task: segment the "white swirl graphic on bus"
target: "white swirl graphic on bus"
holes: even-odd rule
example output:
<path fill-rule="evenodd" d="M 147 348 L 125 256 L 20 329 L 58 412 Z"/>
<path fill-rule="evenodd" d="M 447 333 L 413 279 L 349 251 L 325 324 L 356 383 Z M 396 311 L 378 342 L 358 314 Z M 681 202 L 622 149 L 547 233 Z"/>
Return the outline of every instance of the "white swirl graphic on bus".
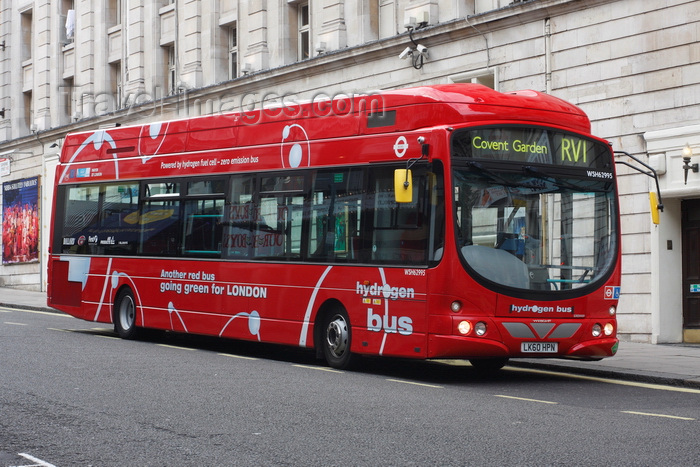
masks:
<path fill-rule="evenodd" d="M 310 166 L 310 144 L 307 132 L 300 124 L 293 124 L 285 126 L 282 133 L 281 148 L 281 162 L 283 168 L 289 167 L 294 168 L 298 168 L 304 161 L 306 166 Z M 306 151 L 305 153 L 302 143 L 306 143 Z M 285 158 L 285 148 L 288 148 L 286 156 Z M 289 139 L 292 141 L 285 143 L 285 141 Z"/>
<path fill-rule="evenodd" d="M 261 321 L 261 317 L 257 311 L 254 310 L 249 313 L 243 312 L 237 314 L 230 318 L 224 326 L 218 336 L 221 337 L 226 329 L 229 325 L 235 319 L 239 317 L 248 317 L 248 329 L 251 335 L 256 336 L 259 342 L 261 339 L 260 333 Z"/>
<path fill-rule="evenodd" d="M 85 148 L 91 143 L 96 151 L 100 150 L 104 143 L 108 144 L 113 150 L 117 147 L 116 143 L 110 134 L 104 130 L 98 130 L 92 134 L 84 141 L 71 157 L 62 174 L 59 180 L 59 183 L 64 181 L 66 174 L 70 169 L 70 165 Z M 115 179 L 119 179 L 119 165 L 116 153 L 112 155 L 114 160 L 115 168 Z"/>

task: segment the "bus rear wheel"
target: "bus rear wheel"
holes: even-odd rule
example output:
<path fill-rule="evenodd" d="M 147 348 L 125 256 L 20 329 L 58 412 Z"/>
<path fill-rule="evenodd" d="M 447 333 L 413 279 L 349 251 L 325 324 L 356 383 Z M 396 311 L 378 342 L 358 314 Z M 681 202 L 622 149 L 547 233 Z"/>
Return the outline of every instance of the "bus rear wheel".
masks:
<path fill-rule="evenodd" d="M 114 324 L 115 331 L 122 339 L 133 339 L 137 336 L 136 317 L 136 306 L 133 294 L 130 289 L 125 289 L 120 291 L 115 301 Z"/>
<path fill-rule="evenodd" d="M 349 319 L 347 313 L 344 309 L 337 309 L 328 314 L 328 318 L 324 321 L 321 342 L 325 359 L 329 366 L 338 369 L 348 369 L 355 360 L 353 355 L 350 351 L 351 339 L 351 329 Z"/>

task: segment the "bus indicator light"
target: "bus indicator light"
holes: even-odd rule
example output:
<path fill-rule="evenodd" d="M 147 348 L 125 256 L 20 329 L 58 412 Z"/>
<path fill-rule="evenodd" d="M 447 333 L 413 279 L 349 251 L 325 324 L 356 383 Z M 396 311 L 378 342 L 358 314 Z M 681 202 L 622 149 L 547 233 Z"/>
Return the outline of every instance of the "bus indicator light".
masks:
<path fill-rule="evenodd" d="M 471 332 L 472 326 L 470 322 L 465 320 L 466 321 L 461 321 L 458 325 L 458 331 L 463 335 L 467 335 Z"/>

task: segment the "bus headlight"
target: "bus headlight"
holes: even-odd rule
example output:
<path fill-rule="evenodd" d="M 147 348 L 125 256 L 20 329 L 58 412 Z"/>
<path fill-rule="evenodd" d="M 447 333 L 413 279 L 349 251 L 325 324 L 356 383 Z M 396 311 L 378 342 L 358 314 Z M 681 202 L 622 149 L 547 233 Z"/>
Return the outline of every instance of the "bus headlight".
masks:
<path fill-rule="evenodd" d="M 608 336 L 612 335 L 614 331 L 614 327 L 612 323 L 607 323 L 604 327 L 604 333 L 607 337 Z"/>
<path fill-rule="evenodd" d="M 593 325 L 592 329 L 592 333 L 593 337 L 598 337 L 601 335 L 602 329 L 600 324 L 597 323 Z"/>
<path fill-rule="evenodd" d="M 466 335 L 470 333 L 472 328 L 472 326 L 471 322 L 464 320 L 466 321 L 461 321 L 458 325 L 458 330 L 462 335 Z"/>
<path fill-rule="evenodd" d="M 477 322 L 474 328 L 477 335 L 478 336 L 482 336 L 486 334 L 487 328 L 486 323 L 482 322 Z"/>

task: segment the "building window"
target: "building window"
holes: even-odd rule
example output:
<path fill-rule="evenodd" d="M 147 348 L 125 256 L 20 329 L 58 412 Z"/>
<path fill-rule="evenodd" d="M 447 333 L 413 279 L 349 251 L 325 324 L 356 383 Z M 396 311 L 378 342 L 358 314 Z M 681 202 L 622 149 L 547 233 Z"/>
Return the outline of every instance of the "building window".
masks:
<path fill-rule="evenodd" d="M 34 120 L 33 96 L 31 91 L 23 92 L 24 108 L 24 118 L 25 128 L 30 131 L 34 131 L 34 125 L 33 118 Z"/>
<path fill-rule="evenodd" d="M 74 110 L 74 99 L 73 90 L 74 82 L 73 78 L 68 78 L 63 80 L 63 84 L 61 87 L 61 92 L 63 100 L 64 111 L 62 120 L 67 123 L 70 123 L 73 116 Z"/>
<path fill-rule="evenodd" d="M 116 110 L 122 108 L 123 92 L 123 85 L 122 76 L 121 61 L 116 62 L 111 64 L 110 68 L 112 88 L 112 94 L 115 100 L 114 103 L 114 109 Z"/>
<path fill-rule="evenodd" d="M 175 50 L 175 45 L 171 45 L 166 47 L 167 59 L 167 74 L 166 81 L 167 91 L 168 95 L 173 95 L 177 93 L 177 72 L 176 74 L 177 66 L 177 62 Z"/>
<path fill-rule="evenodd" d="M 397 27 L 395 11 L 395 2 L 392 0 L 377 0 L 378 18 L 378 23 L 379 37 L 384 38 L 391 37 L 397 34 Z"/>
<path fill-rule="evenodd" d="M 73 0 L 63 0 L 61 5 L 62 11 L 61 16 L 63 31 L 62 44 L 68 44 L 74 42 L 76 18 Z"/>
<path fill-rule="evenodd" d="M 122 24 L 122 0 L 108 0 L 108 7 L 107 16 L 108 14 L 107 23 L 108 27 L 116 26 Z"/>
<path fill-rule="evenodd" d="M 311 45 L 310 16 L 309 6 L 308 2 L 298 4 L 298 40 L 299 60 L 310 59 Z"/>
<path fill-rule="evenodd" d="M 33 39 L 33 17 L 32 10 L 30 9 L 21 13 L 21 61 L 23 62 L 32 59 Z"/>
<path fill-rule="evenodd" d="M 229 67 L 229 79 L 233 79 L 238 77 L 238 63 L 237 30 L 236 24 L 234 24 L 228 28 L 228 39 L 229 49 L 228 53 Z"/>

